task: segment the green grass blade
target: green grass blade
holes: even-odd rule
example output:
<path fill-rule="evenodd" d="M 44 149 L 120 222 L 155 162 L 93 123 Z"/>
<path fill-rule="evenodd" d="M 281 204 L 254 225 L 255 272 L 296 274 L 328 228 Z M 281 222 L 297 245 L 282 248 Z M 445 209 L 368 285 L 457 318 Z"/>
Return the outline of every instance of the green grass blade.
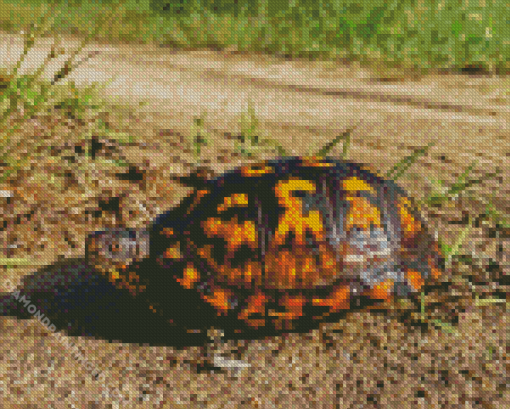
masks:
<path fill-rule="evenodd" d="M 345 158 L 347 154 L 347 150 L 350 143 L 350 136 L 353 130 L 355 130 L 359 125 L 359 124 L 354 127 L 347 130 L 342 134 L 334 138 L 331 142 L 327 144 L 318 151 L 315 156 L 324 157 L 343 139 L 345 140 L 343 150 L 342 158 L 346 159 Z"/>
<path fill-rule="evenodd" d="M 435 145 L 435 142 L 430 142 L 427 146 L 420 148 L 416 149 L 412 154 L 405 157 L 398 163 L 389 171 L 387 172 L 386 177 L 396 180 L 416 161 L 418 157 L 427 153 L 430 148 Z M 395 176 L 391 176 L 396 172 L 397 172 Z"/>

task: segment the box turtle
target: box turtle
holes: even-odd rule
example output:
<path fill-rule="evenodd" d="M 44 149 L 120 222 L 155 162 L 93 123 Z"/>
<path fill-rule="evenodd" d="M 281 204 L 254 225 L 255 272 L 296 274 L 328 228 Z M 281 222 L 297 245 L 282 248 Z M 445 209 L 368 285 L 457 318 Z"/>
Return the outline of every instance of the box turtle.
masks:
<path fill-rule="evenodd" d="M 285 157 L 241 167 L 209 179 L 198 172 L 180 180 L 195 188 L 179 207 L 157 216 L 147 231 L 116 229 L 93 233 L 86 242 L 89 260 L 120 288 L 128 289 L 135 295 L 144 293 L 146 286 L 164 286 L 163 281 L 154 283 L 154 276 L 170 280 L 189 294 L 198 294 L 200 301 L 212 306 L 217 315 L 233 319 L 238 328 L 284 331 L 298 328 L 302 322 L 315 322 L 337 312 L 348 310 L 354 300 L 389 301 L 393 295 L 403 296 L 420 291 L 426 280 L 439 278 L 444 262 L 437 243 L 429 231 L 417 207 L 403 189 L 391 180 L 385 180 L 361 164 L 324 157 Z M 144 268 L 144 259 L 150 267 Z"/>

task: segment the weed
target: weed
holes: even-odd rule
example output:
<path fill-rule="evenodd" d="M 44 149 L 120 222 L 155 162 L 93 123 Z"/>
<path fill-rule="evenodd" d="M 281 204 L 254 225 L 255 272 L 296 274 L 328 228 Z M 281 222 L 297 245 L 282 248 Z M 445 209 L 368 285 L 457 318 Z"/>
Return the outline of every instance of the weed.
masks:
<path fill-rule="evenodd" d="M 33 159 L 33 154 L 42 148 L 42 143 L 39 138 L 33 141 L 30 148 L 21 160 L 16 151 L 24 141 L 19 134 L 20 128 L 29 120 L 50 112 L 64 112 L 66 116 L 72 119 L 82 119 L 85 112 L 98 109 L 101 105 L 94 94 L 97 85 L 93 85 L 83 90 L 78 90 L 72 81 L 67 85 L 61 86 L 57 84 L 70 75 L 82 61 L 76 63 L 76 58 L 86 45 L 100 30 L 106 21 L 113 16 L 114 12 L 103 19 L 93 32 L 84 38 L 77 50 L 73 52 L 50 82 L 41 79 L 42 74 L 50 62 L 64 52 L 59 39 L 52 46 L 44 61 L 34 73 L 30 74 L 19 75 L 20 68 L 38 36 L 43 36 L 47 32 L 52 20 L 47 17 L 55 13 L 54 6 L 47 10 L 41 19 L 41 25 L 32 24 L 24 37 L 24 47 L 23 52 L 14 68 L 3 76 L 7 80 L 3 82 L 2 91 L 0 95 L 0 125 L 3 129 L 1 135 L 3 142 L 0 161 L 8 164 L 9 168 L 3 172 L 0 181 L 5 181 L 11 174 L 15 173 Z M 18 142 L 14 144 L 12 140 L 13 135 L 18 135 Z"/>
<path fill-rule="evenodd" d="M 386 173 L 386 177 L 394 180 L 395 181 L 401 177 L 407 170 L 411 165 L 415 163 L 419 156 L 426 154 L 430 148 L 436 144 L 432 142 L 426 146 L 421 148 L 416 149 L 411 155 L 405 157 L 394 166 L 391 170 Z"/>
<path fill-rule="evenodd" d="M 197 160 L 197 163 L 200 163 L 201 150 L 203 146 L 207 146 L 208 142 L 208 136 L 206 131 L 204 125 L 206 114 L 204 114 L 200 117 L 195 118 L 191 130 L 191 145 L 193 146 L 194 150 L 195 159 Z"/>
<path fill-rule="evenodd" d="M 347 159 L 348 150 L 350 146 L 350 136 L 353 130 L 357 128 L 359 124 L 355 127 L 349 129 L 342 134 L 338 136 L 329 143 L 327 144 L 316 153 L 317 156 L 326 156 L 342 139 L 344 140 L 342 153 L 341 157 L 345 160 Z"/>
<path fill-rule="evenodd" d="M 286 156 L 286 150 L 272 138 L 260 138 L 260 131 L 258 127 L 259 123 L 258 119 L 255 114 L 255 110 L 251 101 L 249 101 L 248 106 L 247 113 L 242 113 L 240 120 L 240 133 L 235 144 L 235 152 L 240 153 L 243 157 L 254 158 L 259 154 L 269 150 L 276 153 L 280 156 Z"/>

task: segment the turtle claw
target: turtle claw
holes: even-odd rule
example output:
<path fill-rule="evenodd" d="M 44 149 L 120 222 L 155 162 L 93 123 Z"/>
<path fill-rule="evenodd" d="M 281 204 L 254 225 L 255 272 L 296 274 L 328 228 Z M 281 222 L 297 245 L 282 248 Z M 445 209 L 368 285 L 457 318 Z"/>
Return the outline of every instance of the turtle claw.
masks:
<path fill-rule="evenodd" d="M 220 352 L 221 346 L 225 346 L 224 335 L 224 331 L 212 328 L 207 332 L 208 338 L 212 341 L 206 345 L 206 355 L 210 365 L 217 369 L 233 370 L 236 374 L 240 369 L 251 367 L 251 365 L 243 360 L 233 359 L 229 359 L 224 356 L 224 353 Z"/>

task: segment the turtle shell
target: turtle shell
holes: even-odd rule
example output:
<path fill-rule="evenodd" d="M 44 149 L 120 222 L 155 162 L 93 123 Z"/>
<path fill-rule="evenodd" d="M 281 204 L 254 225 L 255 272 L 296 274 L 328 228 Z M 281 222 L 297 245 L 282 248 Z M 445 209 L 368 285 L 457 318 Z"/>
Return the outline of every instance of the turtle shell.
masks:
<path fill-rule="evenodd" d="M 267 327 L 278 330 L 289 330 L 305 319 L 319 320 L 333 313 L 349 309 L 354 298 L 363 297 L 378 301 L 389 301 L 393 295 L 403 296 L 419 291 L 429 278 L 437 278 L 441 273 L 443 261 L 438 245 L 428 230 L 418 208 L 404 190 L 391 180 L 384 179 L 360 164 L 328 158 L 285 157 L 278 159 L 240 167 L 215 178 L 201 181 L 179 207 L 157 216 L 150 228 L 150 258 L 165 277 L 170 277 L 184 289 L 196 293 L 220 315 L 231 318 L 252 329 Z M 142 278 L 144 269 L 137 269 Z"/>

